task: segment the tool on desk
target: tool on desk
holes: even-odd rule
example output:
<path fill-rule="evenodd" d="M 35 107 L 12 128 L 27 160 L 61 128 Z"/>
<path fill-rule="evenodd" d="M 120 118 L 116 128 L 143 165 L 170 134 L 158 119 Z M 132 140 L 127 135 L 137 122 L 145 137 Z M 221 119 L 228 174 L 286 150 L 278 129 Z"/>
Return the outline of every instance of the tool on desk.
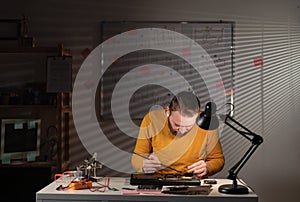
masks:
<path fill-rule="evenodd" d="M 205 179 L 204 182 L 206 184 L 211 184 L 209 185 L 216 184 L 217 184 L 217 180 L 213 179 Z"/>
<path fill-rule="evenodd" d="M 178 173 L 182 174 L 182 171 L 180 171 L 172 167 L 161 163 L 161 165 L 172 170 L 176 171 Z M 132 153 L 136 155 L 137 155 L 145 159 L 151 160 L 149 158 L 149 157 L 139 154 L 135 152 Z"/>

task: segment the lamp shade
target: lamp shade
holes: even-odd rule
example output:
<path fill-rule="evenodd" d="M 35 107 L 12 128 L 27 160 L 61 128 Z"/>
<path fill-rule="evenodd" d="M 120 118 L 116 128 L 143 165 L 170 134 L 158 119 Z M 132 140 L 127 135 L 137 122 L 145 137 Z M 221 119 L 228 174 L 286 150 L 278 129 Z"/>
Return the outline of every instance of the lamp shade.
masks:
<path fill-rule="evenodd" d="M 196 123 L 198 126 L 199 127 L 205 130 L 214 130 L 218 128 L 219 126 L 219 121 L 216 115 L 216 104 L 213 102 L 208 102 L 205 107 L 205 111 L 201 113 L 200 114 L 196 119 Z"/>

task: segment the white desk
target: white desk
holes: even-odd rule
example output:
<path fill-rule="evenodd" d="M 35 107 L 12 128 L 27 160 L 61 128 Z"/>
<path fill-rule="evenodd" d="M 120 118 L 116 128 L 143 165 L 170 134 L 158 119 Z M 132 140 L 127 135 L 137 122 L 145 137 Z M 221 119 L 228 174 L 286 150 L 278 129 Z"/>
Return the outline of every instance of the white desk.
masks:
<path fill-rule="evenodd" d="M 190 201 L 197 202 L 195 201 L 210 202 L 258 202 L 258 196 L 249 189 L 249 194 L 241 195 L 237 195 L 223 194 L 218 192 L 218 187 L 223 184 L 230 184 L 233 182 L 231 180 L 223 179 L 217 179 L 217 184 L 213 185 L 212 189 L 208 195 L 188 195 L 166 194 L 147 194 L 143 193 L 135 194 L 123 194 L 122 192 L 124 187 L 129 188 L 137 188 L 129 184 L 129 178 L 114 177 L 110 177 L 110 188 L 116 188 L 120 191 L 114 191 L 106 189 L 106 192 L 92 192 L 88 189 L 78 190 L 71 190 L 57 191 L 56 188 L 61 184 L 60 181 L 53 182 L 41 190 L 36 193 L 36 202 L 59 202 L 74 201 L 79 202 L 94 201 L 92 202 L 101 201 L 111 201 L 115 202 L 120 201 L 128 201 L 132 202 L 139 201 L 168 201 L 172 202 L 177 201 Z"/>

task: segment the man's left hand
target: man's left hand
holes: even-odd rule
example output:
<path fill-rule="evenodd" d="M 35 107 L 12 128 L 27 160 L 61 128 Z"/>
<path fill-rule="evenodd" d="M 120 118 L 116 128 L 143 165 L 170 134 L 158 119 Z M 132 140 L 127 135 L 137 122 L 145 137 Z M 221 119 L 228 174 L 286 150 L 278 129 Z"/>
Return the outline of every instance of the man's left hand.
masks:
<path fill-rule="evenodd" d="M 207 165 L 204 160 L 201 160 L 187 167 L 188 168 L 187 172 L 190 173 L 192 173 L 196 175 L 200 178 L 201 178 L 207 174 L 208 173 L 208 169 Z"/>

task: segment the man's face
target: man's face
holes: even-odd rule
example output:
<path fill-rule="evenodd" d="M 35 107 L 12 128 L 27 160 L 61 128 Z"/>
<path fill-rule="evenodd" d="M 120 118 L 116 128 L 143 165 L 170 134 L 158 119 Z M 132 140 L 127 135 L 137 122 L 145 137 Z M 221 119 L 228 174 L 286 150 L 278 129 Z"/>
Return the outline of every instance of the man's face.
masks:
<path fill-rule="evenodd" d="M 180 111 L 172 111 L 171 115 L 169 117 L 169 121 L 171 128 L 171 129 L 176 135 L 181 136 L 185 135 L 185 134 L 191 130 L 194 125 L 198 114 L 196 113 L 192 116 L 182 116 Z"/>

